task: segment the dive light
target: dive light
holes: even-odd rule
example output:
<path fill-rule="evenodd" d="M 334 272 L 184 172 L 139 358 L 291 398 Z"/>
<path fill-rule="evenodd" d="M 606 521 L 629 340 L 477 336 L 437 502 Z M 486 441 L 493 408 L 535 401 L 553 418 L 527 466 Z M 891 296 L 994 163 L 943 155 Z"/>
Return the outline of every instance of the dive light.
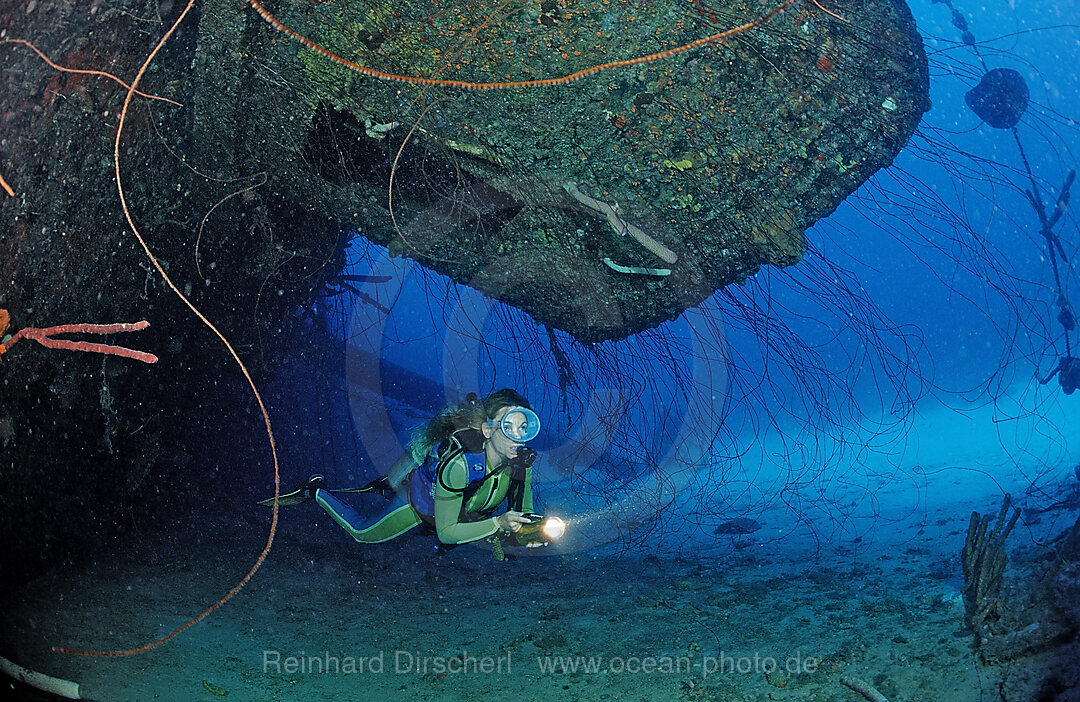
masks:
<path fill-rule="evenodd" d="M 565 533 L 566 523 L 558 517 L 545 517 L 539 514 L 531 513 L 526 513 L 522 516 L 530 521 L 522 525 L 519 530 L 510 534 L 510 538 L 519 546 L 543 546 L 558 539 Z"/>

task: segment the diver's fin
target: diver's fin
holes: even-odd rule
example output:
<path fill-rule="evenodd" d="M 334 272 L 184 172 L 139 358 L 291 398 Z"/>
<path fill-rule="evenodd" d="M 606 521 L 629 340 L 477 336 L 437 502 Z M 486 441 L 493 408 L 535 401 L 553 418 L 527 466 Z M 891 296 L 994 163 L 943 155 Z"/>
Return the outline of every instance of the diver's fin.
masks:
<path fill-rule="evenodd" d="M 374 492 L 388 500 L 393 500 L 396 494 L 387 476 L 382 476 L 359 488 L 349 488 L 329 490 L 324 487 L 324 478 L 320 475 L 313 475 L 305 482 L 290 492 L 278 495 L 278 506 L 289 506 L 304 503 L 314 498 L 315 491 L 319 489 L 334 493 L 359 493 Z M 256 503 L 265 506 L 273 506 L 274 498 L 269 498 Z"/>
<path fill-rule="evenodd" d="M 320 475 L 313 475 L 305 482 L 290 492 L 279 495 L 277 501 L 279 506 L 290 506 L 304 503 L 313 499 L 315 490 L 323 487 L 323 477 Z M 256 503 L 265 506 L 273 506 L 274 502 L 274 498 L 270 498 Z"/>

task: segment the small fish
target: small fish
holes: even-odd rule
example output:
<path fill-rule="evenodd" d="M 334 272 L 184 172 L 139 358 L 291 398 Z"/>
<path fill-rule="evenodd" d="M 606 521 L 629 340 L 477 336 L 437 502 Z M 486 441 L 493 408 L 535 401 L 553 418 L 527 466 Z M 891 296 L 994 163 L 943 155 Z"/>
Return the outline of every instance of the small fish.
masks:
<path fill-rule="evenodd" d="M 217 696 L 227 696 L 228 692 L 223 688 L 212 684 L 204 680 L 202 683 L 203 687 L 211 694 Z"/>
<path fill-rule="evenodd" d="M 715 530 L 713 534 L 734 535 L 743 535 L 752 533 L 762 528 L 761 523 L 749 518 L 741 517 L 721 523 Z"/>

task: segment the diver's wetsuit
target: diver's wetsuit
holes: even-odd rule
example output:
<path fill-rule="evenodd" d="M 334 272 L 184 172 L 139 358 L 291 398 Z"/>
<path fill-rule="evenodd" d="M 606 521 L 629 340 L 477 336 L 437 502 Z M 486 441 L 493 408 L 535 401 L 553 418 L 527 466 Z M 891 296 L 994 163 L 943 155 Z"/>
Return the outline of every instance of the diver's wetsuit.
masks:
<path fill-rule="evenodd" d="M 365 522 L 353 508 L 327 490 L 320 489 L 315 492 L 315 499 L 322 508 L 357 541 L 363 543 L 380 543 L 390 540 L 423 523 L 433 525 L 441 543 L 460 544 L 483 539 L 499 531 L 496 519 L 490 515 L 506 498 L 512 483 L 524 479 L 519 504 L 509 505 L 513 509 L 524 512 L 532 512 L 531 466 L 517 476 L 506 466 L 486 466 L 485 452 L 466 454 L 462 443 L 455 434 L 438 451 L 439 460 L 429 459 L 435 466 L 433 475 L 423 467 L 413 472 L 408 481 L 409 499 L 398 496 L 387 514 Z"/>

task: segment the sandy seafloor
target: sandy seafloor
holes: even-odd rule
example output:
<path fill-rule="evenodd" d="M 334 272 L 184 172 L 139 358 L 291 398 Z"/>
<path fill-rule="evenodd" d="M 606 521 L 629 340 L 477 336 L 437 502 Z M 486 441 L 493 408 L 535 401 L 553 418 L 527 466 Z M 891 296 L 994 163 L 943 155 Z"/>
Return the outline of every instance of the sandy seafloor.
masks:
<path fill-rule="evenodd" d="M 892 701 L 1034 700 L 1047 670 L 1076 670 L 1074 646 L 992 667 L 980 664 L 964 621 L 960 557 L 971 509 L 996 513 L 1003 488 L 1024 499 L 1024 466 L 1015 462 L 988 428 L 989 415 L 970 414 L 942 432 L 945 414 L 923 414 L 920 448 L 908 457 L 927 473 L 914 510 L 902 508 L 913 488 L 906 481 L 883 481 L 873 497 L 881 527 L 857 542 L 809 544 L 795 533 L 784 537 L 782 512 L 762 515 L 763 529 L 747 536 L 717 536 L 672 557 L 667 547 L 618 553 L 612 549 L 496 561 L 490 552 L 469 546 L 435 554 L 433 536 L 410 535 L 385 545 L 356 545 L 313 504 L 283 508 L 277 539 L 264 565 L 239 595 L 197 625 L 155 650 L 127 658 L 92 658 L 55 654 L 49 646 L 127 648 L 146 643 L 176 627 L 222 595 L 241 577 L 260 549 L 267 513 L 221 510 L 219 516 L 171 529 L 143 528 L 80 572 L 56 572 L 21 589 L 2 609 L 5 638 L 18 648 L 1 654 L 36 670 L 80 682 L 85 697 L 100 700 L 601 700 L 848 701 L 865 699 L 840 683 L 845 676 L 863 679 Z M 1040 533 L 1065 530 L 1076 517 L 1075 508 L 1026 517 L 1011 538 L 1007 587 L 1017 586 L 1046 566 Z M 1062 490 L 1071 490 L 1072 464 L 1060 465 Z"/>

